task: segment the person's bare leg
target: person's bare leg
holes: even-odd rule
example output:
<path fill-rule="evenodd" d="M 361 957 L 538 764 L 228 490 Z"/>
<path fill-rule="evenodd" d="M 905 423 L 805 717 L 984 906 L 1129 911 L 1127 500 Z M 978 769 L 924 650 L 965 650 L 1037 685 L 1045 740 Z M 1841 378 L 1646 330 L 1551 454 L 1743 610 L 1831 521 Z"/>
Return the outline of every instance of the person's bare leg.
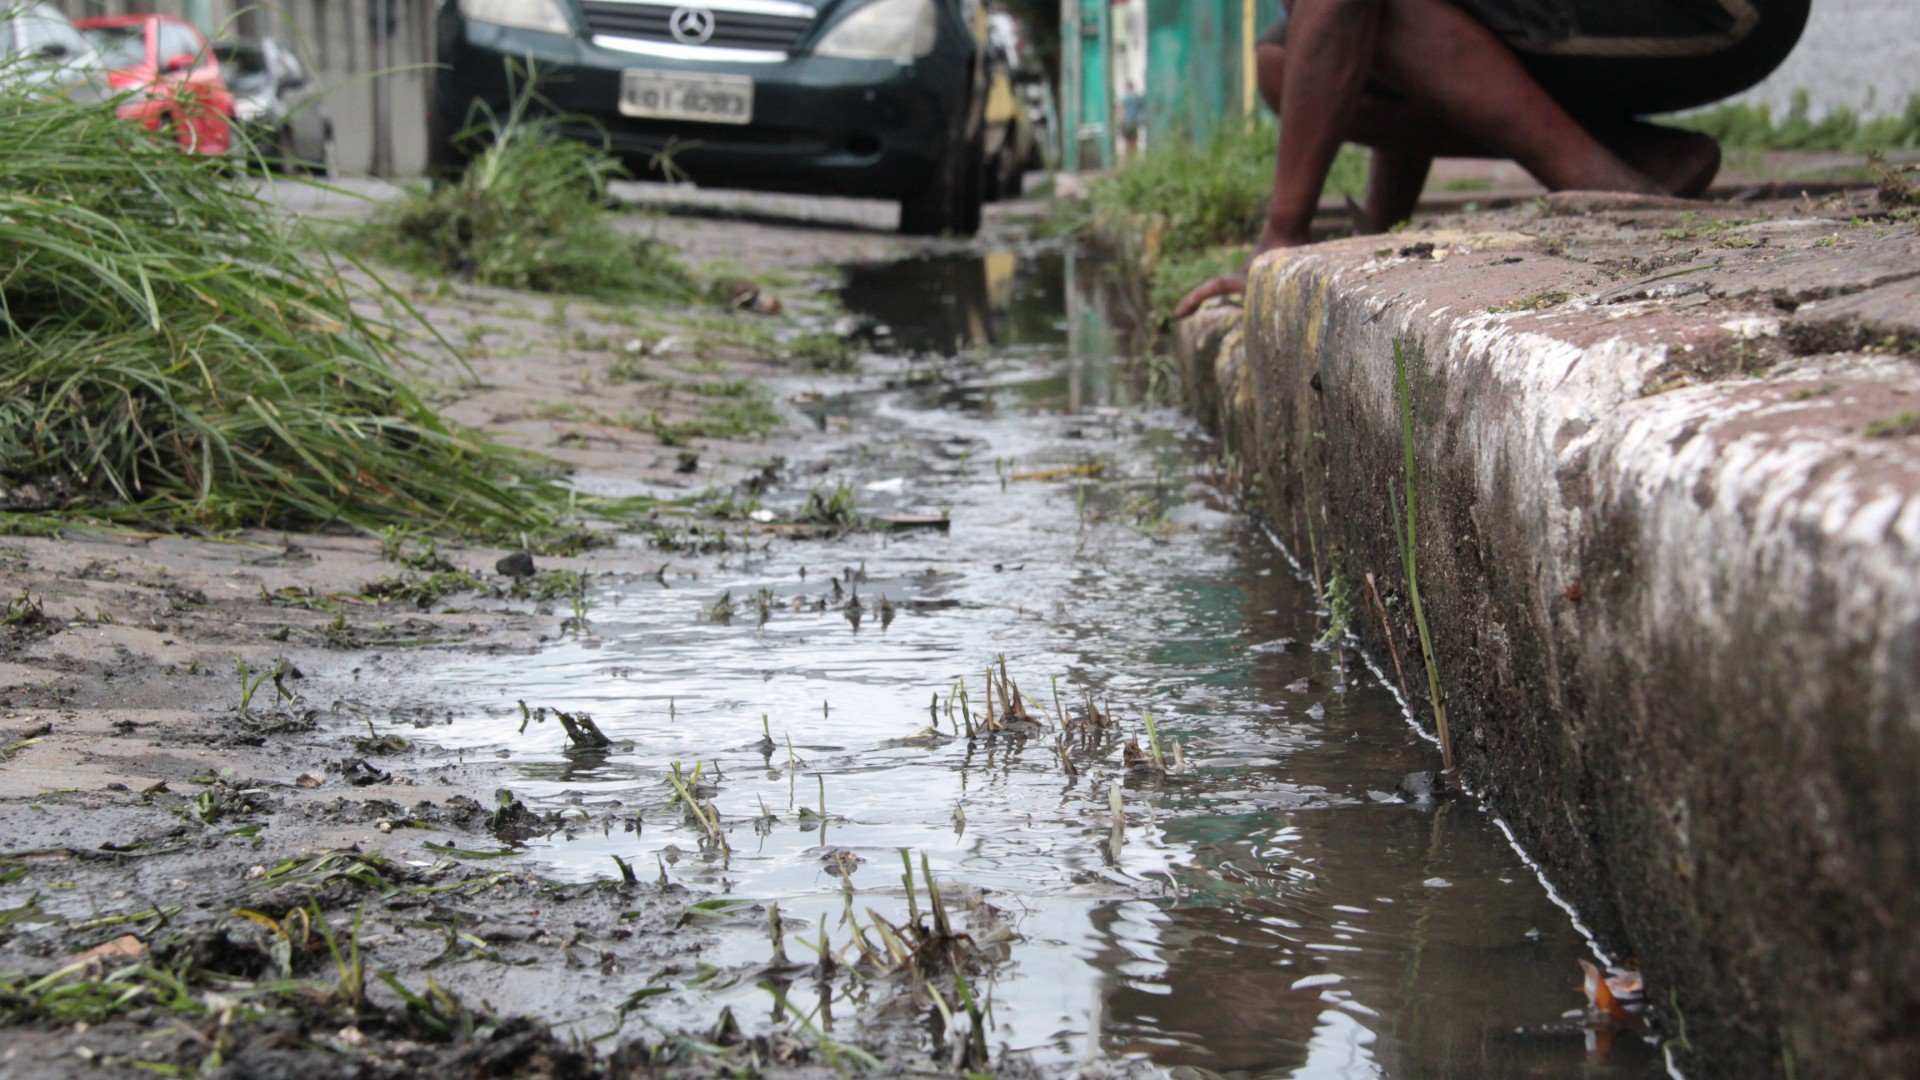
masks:
<path fill-rule="evenodd" d="M 1432 156 L 1422 151 L 1383 147 L 1373 148 L 1361 219 L 1355 223 L 1357 234 L 1382 233 L 1411 218 L 1418 205 L 1433 160 Z"/>
<path fill-rule="evenodd" d="M 1398 128 L 1398 138 L 1374 142 L 1362 218 L 1355 226 L 1363 233 L 1383 232 L 1409 217 L 1417 206 L 1433 156 L 1427 149 L 1425 138 L 1418 138 L 1410 125 L 1395 124 L 1394 103 L 1380 101 L 1368 93 L 1363 98 L 1345 141 L 1365 142 L 1355 137 L 1360 131 L 1385 125 Z M 1256 49 L 1257 90 L 1270 111 L 1278 115 L 1285 74 L 1286 49 L 1264 43 Z"/>
<path fill-rule="evenodd" d="M 1655 193 L 1659 188 L 1590 133 L 1524 69 L 1512 51 L 1494 33 L 1447 0 L 1386 0 L 1375 53 L 1375 69 L 1381 79 L 1464 140 L 1515 161 L 1552 190 L 1585 189 Z"/>
<path fill-rule="evenodd" d="M 1256 47 L 1256 87 L 1263 104 L 1277 117 L 1280 112 L 1282 91 L 1284 80 L 1286 51 L 1283 47 L 1262 43 Z"/>
<path fill-rule="evenodd" d="M 1496 157 L 1500 154 L 1455 133 L 1438 117 L 1408 104 L 1365 91 L 1341 133 L 1343 140 L 1369 146 L 1375 151 L 1365 202 L 1364 231 L 1382 231 L 1412 215 L 1433 156 Z M 1665 193 L 1689 197 L 1704 191 L 1718 170 L 1718 145 L 1705 135 L 1628 120 L 1584 124 L 1593 138 Z M 1285 79 L 1286 48 L 1265 44 L 1256 49 L 1257 88 L 1268 108 L 1277 114 Z"/>
<path fill-rule="evenodd" d="M 1432 130 L 1444 130 L 1492 154 L 1514 160 L 1552 189 L 1592 189 L 1654 193 L 1660 188 L 1595 138 L 1537 83 L 1496 35 L 1446 0 L 1294 0 L 1289 42 L 1280 57 L 1265 56 L 1261 82 L 1278 82 L 1277 102 L 1286 118 L 1280 133 L 1276 170 L 1265 223 L 1255 253 L 1308 242 L 1311 222 L 1336 151 L 1368 117 L 1366 85 L 1370 75 L 1402 94 L 1413 113 L 1433 116 Z M 1208 298 L 1240 290 L 1245 282 L 1237 275 L 1207 281 L 1187 295 L 1175 313 L 1183 318 Z M 1413 146 L 1387 144 L 1388 148 L 1413 153 Z"/>

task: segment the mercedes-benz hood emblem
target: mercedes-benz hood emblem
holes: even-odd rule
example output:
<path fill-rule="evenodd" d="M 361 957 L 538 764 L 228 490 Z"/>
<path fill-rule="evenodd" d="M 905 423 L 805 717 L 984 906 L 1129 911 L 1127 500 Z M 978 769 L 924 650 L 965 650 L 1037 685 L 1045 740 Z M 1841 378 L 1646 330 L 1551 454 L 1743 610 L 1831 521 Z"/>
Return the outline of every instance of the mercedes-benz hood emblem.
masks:
<path fill-rule="evenodd" d="M 688 45 L 702 45 L 709 41 L 715 30 L 715 16 L 711 10 L 699 7 L 681 7 L 674 10 L 669 21 L 669 29 L 676 41 Z"/>

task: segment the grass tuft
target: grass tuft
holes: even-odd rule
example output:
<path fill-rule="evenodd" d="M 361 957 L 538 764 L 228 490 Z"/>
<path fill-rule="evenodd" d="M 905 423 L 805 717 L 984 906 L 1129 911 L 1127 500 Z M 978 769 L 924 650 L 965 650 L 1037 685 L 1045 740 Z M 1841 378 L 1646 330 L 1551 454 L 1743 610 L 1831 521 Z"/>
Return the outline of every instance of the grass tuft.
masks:
<path fill-rule="evenodd" d="M 491 116 L 465 136 L 486 145 L 456 182 L 398 202 L 376 216 L 360 234 L 361 248 L 371 256 L 422 272 L 454 274 L 484 285 L 612 299 L 646 299 L 691 303 L 702 297 L 701 284 L 671 248 L 654 238 L 632 233 L 609 208 L 608 183 L 627 175 L 623 165 L 602 148 L 562 134 L 562 119 L 540 111 L 537 95 L 530 91 L 519 94 L 507 116 Z"/>
<path fill-rule="evenodd" d="M 306 254 L 310 238 L 233 180 L 220 163 L 185 154 L 118 117 L 112 106 L 33 98 L 23 81 L 0 76 L 0 254 L 0 488 L 34 485 L 54 511 L 168 527 L 208 528 L 353 526 L 369 530 L 402 521 L 437 530 L 546 532 L 560 520 L 566 503 L 557 486 L 529 475 L 540 463 L 462 433 L 441 420 L 400 373 L 409 357 L 389 326 L 360 313 L 333 257 Z"/>
<path fill-rule="evenodd" d="M 1149 284 L 1147 301 L 1156 317 L 1167 317 L 1185 292 L 1209 277 L 1239 270 L 1260 231 L 1273 180 L 1277 148 L 1277 128 L 1263 123 L 1249 128 L 1225 128 L 1206 143 L 1197 144 L 1175 139 L 1151 148 L 1113 174 L 1092 181 L 1085 200 L 1057 200 L 1053 217 L 1042 223 L 1043 232 L 1068 234 L 1098 229 L 1104 233 L 1139 237 L 1124 254 L 1140 262 Z M 1325 188 L 1327 195 L 1359 198 L 1365 188 L 1365 156 L 1349 147 L 1337 157 Z"/>
<path fill-rule="evenodd" d="M 1429 700 L 1433 711 L 1437 735 L 1442 750 L 1444 771 L 1451 773 L 1455 763 L 1435 652 L 1419 589 L 1417 571 L 1417 521 L 1418 515 L 1414 393 L 1412 367 L 1420 362 L 1419 345 L 1395 339 L 1393 349 L 1397 397 L 1402 429 L 1405 499 L 1403 508 L 1397 497 L 1391 500 L 1395 508 L 1394 526 L 1413 615 L 1428 679 Z M 1398 514 L 1404 509 L 1404 523 Z"/>
<path fill-rule="evenodd" d="M 1829 111 L 1817 121 L 1810 116 L 1810 97 L 1805 89 L 1796 89 L 1786 114 L 1776 121 L 1767 103 L 1730 102 L 1710 109 L 1666 118 L 1666 124 L 1710 134 L 1728 148 L 1774 150 L 1842 150 L 1858 152 L 1920 147 L 1920 94 L 1912 95 L 1901 112 L 1862 120 L 1852 109 L 1843 106 Z"/>

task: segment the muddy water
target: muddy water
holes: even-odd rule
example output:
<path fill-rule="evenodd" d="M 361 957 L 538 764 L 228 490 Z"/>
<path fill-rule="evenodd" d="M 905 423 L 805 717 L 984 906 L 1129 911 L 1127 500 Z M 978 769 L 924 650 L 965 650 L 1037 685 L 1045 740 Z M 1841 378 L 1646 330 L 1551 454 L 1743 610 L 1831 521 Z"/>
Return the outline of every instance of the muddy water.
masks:
<path fill-rule="evenodd" d="M 993 1044 L 1026 1050 L 1052 1072 L 1092 1059 L 1254 1076 L 1641 1075 L 1658 1071 L 1658 1051 L 1639 1036 L 1583 1028 L 1578 963 L 1589 947 L 1487 813 L 1469 800 L 1413 805 L 1390 794 L 1403 773 L 1434 767 L 1437 755 L 1352 652 L 1319 644 L 1327 616 L 1286 558 L 1206 484 L 1207 443 L 1176 411 L 1142 402 L 1141 366 L 1115 361 L 1115 302 L 1092 267 L 1060 253 L 1001 253 L 851 269 L 844 300 L 876 323 L 883 358 L 857 387 L 812 402 L 827 452 L 817 483 L 849 483 L 864 513 L 949 513 L 952 530 L 868 533 L 674 561 L 661 578 L 610 583 L 593 598 L 588 631 L 531 656 L 489 658 L 441 675 L 469 704 L 448 745 L 516 763 L 518 795 L 546 807 L 615 807 L 631 826 L 536 840 L 530 850 L 561 876 L 614 877 L 614 856 L 702 895 L 779 903 L 793 938 L 846 944 L 846 889 L 861 909 L 904 915 L 899 849 L 925 855 L 941 880 L 980 891 L 1018 938 L 992 987 Z M 1091 692 L 1136 732 L 1144 709 L 1183 747 L 1187 770 L 1160 778 L 1122 769 L 1118 747 L 1076 757 L 1078 776 L 1066 776 L 1047 733 L 1024 741 L 955 739 L 946 697 L 958 682 L 983 712 L 986 669 L 1002 659 L 1028 700 L 1053 711 L 1055 683 L 1069 713 Z M 716 977 L 649 1001 L 659 1017 L 701 1017 L 730 1004 L 744 1023 L 767 1023 L 772 999 L 754 980 Z M 705 960 L 730 973 L 768 960 L 765 914 L 741 912 L 698 920 L 715 941 Z M 567 755 L 553 723 L 522 726 L 516 701 L 588 712 L 620 746 L 605 754 Z M 674 762 L 701 772 L 728 833 L 725 853 L 667 801 Z M 1021 478 L 1024 472 L 1098 465 L 1098 477 Z M 795 510 L 808 479 L 767 500 L 770 509 Z M 1113 843 L 1109 798 L 1121 788 L 1125 833 Z"/>

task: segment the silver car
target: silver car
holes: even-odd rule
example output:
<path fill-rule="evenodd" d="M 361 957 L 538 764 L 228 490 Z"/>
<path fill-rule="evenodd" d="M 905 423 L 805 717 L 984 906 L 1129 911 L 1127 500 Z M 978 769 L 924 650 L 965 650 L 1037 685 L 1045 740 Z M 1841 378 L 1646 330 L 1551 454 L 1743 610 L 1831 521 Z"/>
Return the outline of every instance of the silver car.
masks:
<path fill-rule="evenodd" d="M 37 94 L 64 95 L 84 100 L 104 100 L 110 93 L 103 64 L 91 46 L 64 13 L 49 3 L 40 3 L 0 10 L 0 79 L 25 81 Z"/>
<path fill-rule="evenodd" d="M 211 46 L 234 101 L 234 118 L 255 154 L 281 169 L 297 168 L 331 177 L 335 172 L 334 131 L 308 69 L 295 54 L 271 38 L 218 41 Z"/>

